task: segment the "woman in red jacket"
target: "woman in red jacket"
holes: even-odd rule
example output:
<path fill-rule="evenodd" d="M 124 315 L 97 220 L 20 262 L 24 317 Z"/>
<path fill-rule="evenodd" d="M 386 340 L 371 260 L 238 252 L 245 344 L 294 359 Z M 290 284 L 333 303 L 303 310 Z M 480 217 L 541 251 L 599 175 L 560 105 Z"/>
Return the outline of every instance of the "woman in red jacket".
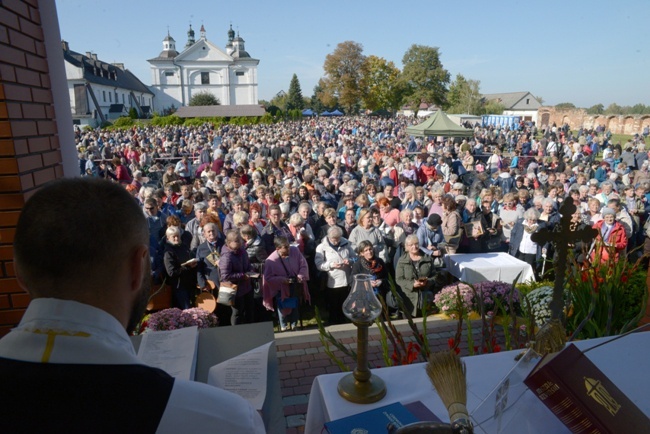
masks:
<path fill-rule="evenodd" d="M 599 232 L 596 239 L 596 243 L 591 255 L 592 260 L 599 257 L 601 264 L 610 260 L 617 261 L 621 253 L 626 249 L 628 240 L 626 236 L 624 227 L 620 222 L 616 221 L 616 214 L 614 210 L 606 207 L 602 210 L 603 219 L 595 224 L 594 226 Z"/>

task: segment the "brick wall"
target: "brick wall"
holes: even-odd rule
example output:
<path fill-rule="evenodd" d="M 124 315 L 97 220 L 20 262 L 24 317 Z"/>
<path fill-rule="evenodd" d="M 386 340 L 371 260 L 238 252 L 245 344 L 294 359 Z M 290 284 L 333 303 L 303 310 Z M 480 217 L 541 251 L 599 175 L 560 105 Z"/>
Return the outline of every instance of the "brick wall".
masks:
<path fill-rule="evenodd" d="M 550 125 L 554 123 L 558 126 L 568 124 L 570 128 L 576 130 L 581 127 L 590 128 L 595 128 L 599 125 L 604 126 L 606 130 L 610 130 L 615 134 L 623 134 L 632 135 L 636 133 L 642 133 L 644 128 L 650 125 L 650 115 L 590 115 L 583 109 L 556 110 L 554 107 L 543 107 L 538 110 L 538 125 L 541 126 L 545 124 Z"/>
<path fill-rule="evenodd" d="M 49 181 L 63 176 L 62 161 L 41 19 L 38 0 L 1 0 L 0 5 L 0 337 L 7 333 L 21 318 L 30 299 L 28 295 L 20 289 L 16 281 L 13 265 L 13 238 L 18 217 L 25 200 L 40 186 Z"/>

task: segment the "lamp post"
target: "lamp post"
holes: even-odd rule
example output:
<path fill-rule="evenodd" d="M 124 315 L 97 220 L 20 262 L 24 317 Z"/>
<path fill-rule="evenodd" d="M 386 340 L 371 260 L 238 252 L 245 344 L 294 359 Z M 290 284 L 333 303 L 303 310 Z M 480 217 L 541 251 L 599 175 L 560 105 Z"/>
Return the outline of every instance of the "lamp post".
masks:
<path fill-rule="evenodd" d="M 350 319 L 357 328 L 357 365 L 354 372 L 345 376 L 338 382 L 338 392 L 343 398 L 354 403 L 365 404 L 376 402 L 382 399 L 386 394 L 386 386 L 382 379 L 373 375 L 368 366 L 368 328 L 381 313 L 382 309 L 381 304 L 375 295 L 371 284 L 372 276 L 365 274 L 354 275 L 354 282 L 350 293 L 344 302 L 342 307 L 344 315 Z"/>

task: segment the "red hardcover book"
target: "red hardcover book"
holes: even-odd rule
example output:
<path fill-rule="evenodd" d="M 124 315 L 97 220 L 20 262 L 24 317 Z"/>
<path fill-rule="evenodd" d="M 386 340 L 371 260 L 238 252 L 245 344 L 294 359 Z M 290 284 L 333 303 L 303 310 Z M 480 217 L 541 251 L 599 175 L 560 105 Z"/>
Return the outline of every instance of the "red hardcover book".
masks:
<path fill-rule="evenodd" d="M 523 382 L 560 420 L 572 432 L 578 434 L 635 433 L 650 432 L 650 419 L 575 346 L 571 344 L 562 351 L 545 356 Z"/>

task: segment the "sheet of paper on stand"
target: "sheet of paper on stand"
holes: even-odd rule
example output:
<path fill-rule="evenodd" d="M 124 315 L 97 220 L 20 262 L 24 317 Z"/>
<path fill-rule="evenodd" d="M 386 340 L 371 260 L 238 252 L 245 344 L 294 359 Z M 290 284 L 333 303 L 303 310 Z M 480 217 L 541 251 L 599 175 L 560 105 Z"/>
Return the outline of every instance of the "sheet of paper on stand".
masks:
<path fill-rule="evenodd" d="M 501 433 L 552 434 L 564 434 L 570 432 L 540 400 L 528 389 L 518 398 L 520 390 L 517 386 L 527 369 L 535 365 L 534 361 L 526 367 L 519 365 L 520 372 L 512 371 L 517 363 L 514 359 L 521 352 L 518 350 L 463 358 L 467 368 L 467 408 L 474 419 L 478 419 L 482 426 L 488 427 L 487 431 L 480 428 L 474 432 L 494 434 L 493 427 L 498 425 L 498 417 L 486 425 L 485 414 L 500 412 Z M 326 422 L 373 409 L 395 402 L 405 402 L 422 401 L 430 410 L 444 421 L 448 421 L 448 414 L 442 402 L 428 380 L 424 363 L 372 370 L 373 374 L 382 378 L 386 384 L 387 394 L 382 400 L 370 405 L 353 404 L 338 396 L 337 383 L 344 373 L 322 375 L 315 378 L 310 396 L 305 433 L 319 433 Z M 587 356 L 629 397 L 645 415 L 650 415 L 650 377 L 647 372 L 650 355 L 650 332 L 635 333 L 586 352 Z M 583 351 L 611 338 L 601 338 L 576 342 L 576 346 Z M 503 388 L 504 380 L 510 375 L 508 388 Z"/>
<path fill-rule="evenodd" d="M 506 253 L 483 253 L 479 254 L 451 254 L 444 257 L 445 265 L 450 274 L 456 277 L 461 281 L 472 284 L 487 281 L 498 281 L 511 283 L 520 275 L 518 282 L 523 282 L 531 280 L 535 280 L 533 269 L 529 264 L 514 257 Z"/>
<path fill-rule="evenodd" d="M 197 356 L 198 342 L 198 328 L 195 326 L 167 331 L 154 331 L 143 334 L 141 343 L 138 350 L 137 355 L 145 364 L 162 369 L 170 375 L 176 378 L 188 380 L 194 380 Z"/>
<path fill-rule="evenodd" d="M 258 410 L 262 409 L 266 395 L 267 373 L 267 363 L 270 346 L 274 343 L 270 342 L 231 359 L 225 361 L 214 366 L 209 370 L 207 383 L 229 391 L 239 395 L 246 399 Z"/>

